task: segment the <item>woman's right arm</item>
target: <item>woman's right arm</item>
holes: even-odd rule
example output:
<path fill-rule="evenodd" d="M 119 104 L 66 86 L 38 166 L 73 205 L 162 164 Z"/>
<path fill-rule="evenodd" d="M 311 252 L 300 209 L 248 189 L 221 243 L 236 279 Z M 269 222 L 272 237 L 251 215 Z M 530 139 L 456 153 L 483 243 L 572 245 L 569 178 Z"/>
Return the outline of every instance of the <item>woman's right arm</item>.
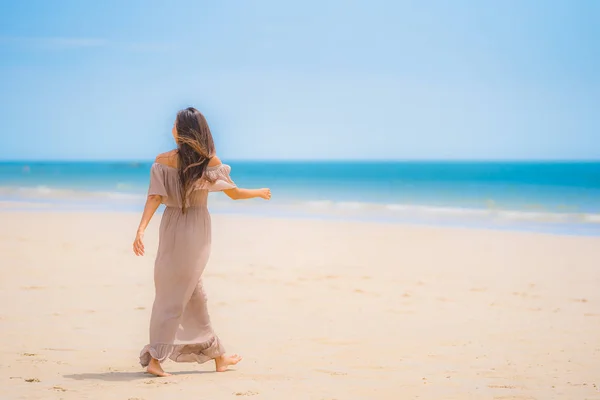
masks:
<path fill-rule="evenodd" d="M 147 197 L 147 198 L 141 220 L 138 229 L 136 233 L 136 237 L 133 244 L 133 249 L 134 253 L 138 256 L 143 256 L 145 252 L 143 241 L 145 230 L 149 223 L 151 219 L 160 205 L 162 200 L 160 195 L 151 195 Z"/>
<path fill-rule="evenodd" d="M 237 188 L 227 189 L 222 191 L 229 197 L 234 200 L 250 199 L 259 197 L 269 201 L 271 197 L 271 192 L 269 188 L 253 189 L 245 189 L 235 187 Z"/>

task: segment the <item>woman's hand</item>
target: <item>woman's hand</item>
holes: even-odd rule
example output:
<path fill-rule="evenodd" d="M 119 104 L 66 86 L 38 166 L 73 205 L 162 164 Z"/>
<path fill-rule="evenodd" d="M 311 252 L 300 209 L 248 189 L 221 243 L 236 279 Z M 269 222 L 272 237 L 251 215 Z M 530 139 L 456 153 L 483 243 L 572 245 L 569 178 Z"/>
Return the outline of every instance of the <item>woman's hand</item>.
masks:
<path fill-rule="evenodd" d="M 143 238 L 144 232 L 140 232 L 138 231 L 136 235 L 136 237 L 133 243 L 133 250 L 136 256 L 143 256 L 145 252 L 143 241 Z"/>
<path fill-rule="evenodd" d="M 266 200 L 270 200 L 271 196 L 271 192 L 269 188 L 261 188 L 263 189 L 259 189 L 259 197 L 260 197 Z"/>

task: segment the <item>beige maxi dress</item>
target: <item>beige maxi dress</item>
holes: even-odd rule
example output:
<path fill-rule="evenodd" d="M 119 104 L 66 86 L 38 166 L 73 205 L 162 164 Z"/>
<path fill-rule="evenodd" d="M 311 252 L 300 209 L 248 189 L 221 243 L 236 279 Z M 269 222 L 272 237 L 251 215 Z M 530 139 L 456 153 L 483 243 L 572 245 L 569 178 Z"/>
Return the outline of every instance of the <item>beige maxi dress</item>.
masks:
<path fill-rule="evenodd" d="M 144 367 L 148 366 L 151 356 L 161 362 L 169 358 L 177 362 L 195 362 L 202 363 L 224 354 L 225 350 L 212 328 L 207 308 L 207 301 L 202 282 L 202 275 L 209 257 L 211 246 L 211 221 L 207 206 L 207 199 L 209 191 L 220 191 L 237 187 L 229 176 L 230 166 L 223 164 L 207 168 L 205 174 L 213 183 L 203 179 L 194 184 L 188 198 L 189 205 L 184 215 L 181 208 L 180 183 L 177 169 L 155 162 L 151 168 L 151 174 L 148 195 L 160 195 L 166 207 L 162 217 L 159 233 L 159 243 L 154 270 L 155 298 L 150 321 L 149 344 L 144 347 L 140 354 L 140 364 Z"/>

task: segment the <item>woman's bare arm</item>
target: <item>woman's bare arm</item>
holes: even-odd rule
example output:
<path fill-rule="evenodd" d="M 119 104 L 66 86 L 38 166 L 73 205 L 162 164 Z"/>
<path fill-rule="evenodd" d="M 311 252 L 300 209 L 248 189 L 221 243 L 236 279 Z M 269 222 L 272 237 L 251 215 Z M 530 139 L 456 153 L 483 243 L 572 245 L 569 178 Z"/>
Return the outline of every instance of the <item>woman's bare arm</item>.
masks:
<path fill-rule="evenodd" d="M 160 205 L 162 200 L 160 195 L 151 195 L 147 197 L 147 198 L 140 223 L 137 231 L 135 240 L 133 244 L 133 249 L 134 253 L 138 256 L 144 255 L 145 251 L 143 243 L 143 236 L 148 225 L 153 216 Z"/>
<path fill-rule="evenodd" d="M 151 195 L 147 197 L 147 198 L 140 223 L 137 232 L 144 232 L 153 216 L 156 211 L 160 205 L 162 200 L 160 195 Z"/>
<path fill-rule="evenodd" d="M 227 196 L 234 200 L 250 199 L 259 197 L 268 200 L 271 198 L 271 192 L 269 188 L 255 189 L 234 188 L 232 189 L 228 189 L 223 191 Z"/>

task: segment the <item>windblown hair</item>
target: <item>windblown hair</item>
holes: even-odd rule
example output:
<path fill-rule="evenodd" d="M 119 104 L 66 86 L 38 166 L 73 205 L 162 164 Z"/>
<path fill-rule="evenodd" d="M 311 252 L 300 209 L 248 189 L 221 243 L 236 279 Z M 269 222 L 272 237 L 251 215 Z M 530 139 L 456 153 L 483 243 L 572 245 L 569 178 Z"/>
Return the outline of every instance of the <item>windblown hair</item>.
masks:
<path fill-rule="evenodd" d="M 205 179 L 212 183 L 207 175 L 205 176 L 206 169 L 211 159 L 215 154 L 215 147 L 212 135 L 210 129 L 206 120 L 202 113 L 194 108 L 190 107 L 178 112 L 176 119 L 175 126 L 177 132 L 178 164 L 178 169 L 181 186 L 182 212 L 185 213 L 187 206 L 187 202 L 188 196 L 194 183 L 201 179 Z"/>

